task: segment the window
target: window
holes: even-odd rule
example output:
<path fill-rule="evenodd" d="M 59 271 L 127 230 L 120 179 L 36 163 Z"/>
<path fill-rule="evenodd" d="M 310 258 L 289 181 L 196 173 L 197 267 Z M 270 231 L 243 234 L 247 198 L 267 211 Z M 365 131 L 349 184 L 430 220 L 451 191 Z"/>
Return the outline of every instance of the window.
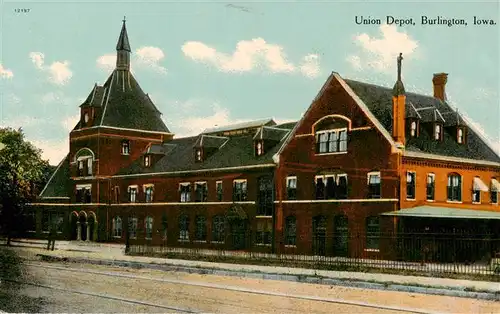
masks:
<path fill-rule="evenodd" d="M 346 174 L 338 174 L 340 175 L 336 175 L 336 188 L 335 195 L 337 199 L 347 199 L 348 195 L 348 191 L 347 176 Z"/>
<path fill-rule="evenodd" d="M 380 172 L 372 172 L 368 174 L 368 197 L 371 198 L 381 198 L 381 179 Z"/>
<path fill-rule="evenodd" d="M 145 195 L 145 201 L 149 203 L 153 202 L 154 185 L 145 185 L 143 186 Z"/>
<path fill-rule="evenodd" d="M 89 185 L 77 185 L 76 188 L 76 202 L 79 203 L 90 203 L 92 202 L 91 191 L 91 184 L 87 184 Z"/>
<path fill-rule="evenodd" d="M 295 216 L 289 216 L 286 218 L 285 225 L 285 245 L 296 246 L 296 236 L 297 238 L 296 229 L 296 220 Z"/>
<path fill-rule="evenodd" d="M 263 145 L 262 141 L 257 141 L 256 144 L 256 155 L 259 156 L 263 155 L 264 151 Z"/>
<path fill-rule="evenodd" d="M 207 200 L 207 183 L 205 182 L 195 182 L 195 201 L 198 202 L 206 202 Z"/>
<path fill-rule="evenodd" d="M 75 158 L 75 162 L 77 165 L 77 176 L 91 176 L 93 173 L 93 164 L 94 156 L 91 150 L 87 148 L 82 148 L 84 149 L 79 150 L 76 155 Z"/>
<path fill-rule="evenodd" d="M 271 245 L 272 237 L 272 220 L 268 219 L 264 219 L 257 222 L 256 243 L 256 244 L 265 245 Z"/>
<path fill-rule="evenodd" d="M 500 191 L 500 183 L 494 178 L 491 179 L 490 195 L 490 199 L 492 204 L 498 204 L 498 195 Z"/>
<path fill-rule="evenodd" d="M 195 240 L 200 241 L 206 241 L 207 234 L 206 225 L 206 220 L 205 216 L 199 215 L 197 215 L 195 219 L 196 223 L 195 238 Z"/>
<path fill-rule="evenodd" d="M 316 183 L 316 199 L 347 199 L 347 174 L 329 174 L 327 175 L 318 175 L 315 177 Z"/>
<path fill-rule="evenodd" d="M 435 140 L 441 140 L 442 136 L 442 129 L 440 124 L 436 124 L 435 126 L 434 137 Z"/>
<path fill-rule="evenodd" d="M 152 239 L 153 227 L 153 219 L 151 216 L 147 216 L 145 220 L 145 227 L 146 231 L 145 238 L 148 239 Z"/>
<path fill-rule="evenodd" d="M 216 184 L 216 189 L 217 201 L 222 201 L 223 199 L 223 190 L 222 181 L 217 181 Z"/>
<path fill-rule="evenodd" d="M 179 216 L 179 222 L 178 220 L 179 228 L 179 240 L 182 241 L 188 241 L 189 239 L 189 219 L 187 215 L 183 214 L 184 215 Z"/>
<path fill-rule="evenodd" d="M 92 175 L 93 161 L 93 159 L 92 158 L 88 158 L 87 161 L 87 175 Z"/>
<path fill-rule="evenodd" d="M 166 213 L 164 212 L 162 216 L 162 229 L 163 241 L 166 241 L 167 239 L 168 223 L 168 219 Z"/>
<path fill-rule="evenodd" d="M 415 172 L 407 171 L 406 182 L 406 187 L 407 199 L 409 199 L 414 200 L 416 197 L 416 174 Z"/>
<path fill-rule="evenodd" d="M 128 198 L 130 203 L 135 203 L 137 198 L 138 187 L 135 185 L 133 186 L 129 186 L 128 189 Z"/>
<path fill-rule="evenodd" d="M 461 176 L 458 174 L 451 174 L 448 176 L 447 195 L 447 200 L 450 201 L 461 201 Z"/>
<path fill-rule="evenodd" d="M 274 207 L 273 192 L 273 181 L 271 177 L 265 176 L 259 178 L 258 206 L 257 211 L 257 215 L 262 216 L 272 216 Z"/>
<path fill-rule="evenodd" d="M 133 217 L 129 217 L 128 226 L 129 234 L 129 238 L 134 239 L 138 238 L 137 237 L 138 222 L 138 218 L 131 216 Z"/>
<path fill-rule="evenodd" d="M 430 172 L 427 176 L 427 181 L 426 194 L 427 200 L 434 200 L 435 196 L 435 174 L 431 173 Z"/>
<path fill-rule="evenodd" d="M 316 153 L 320 154 L 324 153 L 347 152 L 347 129 L 340 129 L 338 130 L 334 130 L 320 131 L 316 132 Z"/>
<path fill-rule="evenodd" d="M 195 158 L 196 162 L 201 162 L 202 160 L 202 152 L 201 148 L 199 148 L 195 150 Z"/>
<path fill-rule="evenodd" d="M 117 216 L 113 218 L 112 223 L 113 237 L 117 238 L 121 238 L 122 236 L 122 219 L 118 216 Z"/>
<path fill-rule="evenodd" d="M 234 180 L 233 183 L 233 201 L 246 201 L 247 199 L 247 180 Z"/>
<path fill-rule="evenodd" d="M 296 200 L 297 198 L 297 177 L 295 176 L 290 176 L 286 178 L 287 198 L 289 200 Z"/>
<path fill-rule="evenodd" d="M 113 191 L 114 195 L 114 199 L 115 203 L 120 203 L 120 190 L 119 186 L 114 186 Z"/>
<path fill-rule="evenodd" d="M 82 160 L 78 160 L 78 176 L 83 176 L 84 174 L 84 161 Z"/>
<path fill-rule="evenodd" d="M 410 136 L 412 137 L 416 137 L 417 135 L 417 122 L 415 121 L 411 121 L 410 128 Z"/>
<path fill-rule="evenodd" d="M 477 176 L 473 178 L 472 200 L 473 203 L 481 203 L 481 193 L 482 191 L 486 192 L 490 191 L 487 185 L 481 180 L 479 176 Z"/>
<path fill-rule="evenodd" d="M 481 201 L 481 191 L 476 189 L 473 189 L 472 192 L 472 202 L 475 203 L 480 203 Z"/>
<path fill-rule="evenodd" d="M 149 167 L 151 163 L 151 156 L 147 155 L 149 156 L 145 156 L 144 159 L 144 165 L 145 167 Z"/>
<path fill-rule="evenodd" d="M 464 142 L 464 136 L 463 132 L 464 133 L 462 128 L 458 128 L 457 133 L 457 141 L 460 145 L 461 144 Z"/>
<path fill-rule="evenodd" d="M 316 194 L 316 199 L 324 199 L 325 197 L 325 188 L 324 177 L 322 176 L 317 176 L 315 177 L 316 185 L 316 190 L 315 188 Z"/>
<path fill-rule="evenodd" d="M 84 122 L 87 123 L 88 123 L 89 119 L 89 115 L 90 114 L 86 113 L 84 115 Z"/>
<path fill-rule="evenodd" d="M 180 201 L 183 202 L 190 202 L 191 200 L 191 184 L 189 183 L 180 183 L 180 188 L 179 186 L 180 192 Z"/>
<path fill-rule="evenodd" d="M 219 242 L 223 243 L 225 240 L 225 223 L 224 216 L 220 215 L 212 217 L 212 242 Z"/>
<path fill-rule="evenodd" d="M 378 250 L 379 248 L 380 229 L 379 222 L 379 217 L 373 216 L 371 217 L 366 218 L 366 247 L 367 249 Z"/>
<path fill-rule="evenodd" d="M 130 153 L 130 142 L 128 140 L 124 140 L 123 142 L 122 140 L 121 154 L 124 155 L 129 155 Z"/>

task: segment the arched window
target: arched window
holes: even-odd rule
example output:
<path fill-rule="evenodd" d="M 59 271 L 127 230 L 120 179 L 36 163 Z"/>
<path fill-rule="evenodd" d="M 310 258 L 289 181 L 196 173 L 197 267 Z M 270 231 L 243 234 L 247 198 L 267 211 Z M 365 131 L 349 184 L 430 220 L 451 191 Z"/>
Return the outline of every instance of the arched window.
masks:
<path fill-rule="evenodd" d="M 212 242 L 218 242 L 223 243 L 225 240 L 225 221 L 224 216 L 220 215 L 212 217 Z"/>
<path fill-rule="evenodd" d="M 122 236 L 122 220 L 119 216 L 115 216 L 112 221 L 113 237 L 117 238 L 121 238 Z"/>
<path fill-rule="evenodd" d="M 329 153 L 346 152 L 347 148 L 348 137 L 347 133 L 349 129 L 350 120 L 344 117 L 338 116 L 328 116 L 321 119 L 314 124 L 313 128 L 316 140 L 316 153 L 319 154 Z"/>
<path fill-rule="evenodd" d="M 153 227 L 153 219 L 151 216 L 147 216 L 145 220 L 145 228 L 146 232 L 145 237 L 147 239 L 152 239 Z"/>
<path fill-rule="evenodd" d="M 75 161 L 77 165 L 77 176 L 91 176 L 93 173 L 93 168 L 94 154 L 91 150 L 87 148 L 83 148 L 76 153 L 75 157 Z"/>
<path fill-rule="evenodd" d="M 133 216 L 129 218 L 128 226 L 129 230 L 129 238 L 134 239 L 138 238 L 137 237 L 137 234 L 138 218 Z"/>
<path fill-rule="evenodd" d="M 287 245 L 296 246 L 296 236 L 297 238 L 296 229 L 296 217 L 294 216 L 289 216 L 286 218 L 285 225 L 285 245 Z"/>
<path fill-rule="evenodd" d="M 460 174 L 456 173 L 452 173 L 448 175 L 447 196 L 447 200 L 450 201 L 460 201 L 462 200 L 461 196 L 462 192 L 461 178 Z"/>

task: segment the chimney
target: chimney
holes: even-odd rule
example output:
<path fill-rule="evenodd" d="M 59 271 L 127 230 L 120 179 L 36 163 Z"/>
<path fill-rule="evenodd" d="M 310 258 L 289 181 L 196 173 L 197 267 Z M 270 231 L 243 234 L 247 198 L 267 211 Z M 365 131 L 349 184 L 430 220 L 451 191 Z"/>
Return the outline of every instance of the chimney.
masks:
<path fill-rule="evenodd" d="M 438 73 L 433 75 L 433 80 L 434 97 L 439 99 L 442 101 L 446 101 L 445 84 L 446 86 L 448 74 L 446 73 Z"/>
<path fill-rule="evenodd" d="M 393 91 L 393 102 L 392 111 L 393 115 L 392 128 L 392 135 L 396 143 L 402 146 L 406 145 L 405 144 L 405 111 L 406 99 L 404 85 L 402 81 L 402 62 L 403 58 L 401 52 L 397 60 L 397 80 L 394 86 Z"/>

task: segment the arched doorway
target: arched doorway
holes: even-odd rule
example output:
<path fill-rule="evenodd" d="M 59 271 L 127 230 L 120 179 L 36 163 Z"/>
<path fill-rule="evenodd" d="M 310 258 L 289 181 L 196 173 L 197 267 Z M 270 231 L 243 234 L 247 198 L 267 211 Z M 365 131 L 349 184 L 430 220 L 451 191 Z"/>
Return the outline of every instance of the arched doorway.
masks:
<path fill-rule="evenodd" d="M 78 236 L 78 213 L 74 211 L 70 214 L 70 240 L 77 240 Z"/>
<path fill-rule="evenodd" d="M 90 241 L 96 241 L 97 239 L 97 226 L 98 222 L 95 213 L 92 211 L 90 211 L 88 215 L 87 222 L 87 240 Z"/>
<path fill-rule="evenodd" d="M 80 240 L 84 241 L 87 240 L 88 236 L 87 231 L 88 226 L 87 225 L 87 216 L 86 212 L 82 211 L 79 214 L 79 239 L 76 240 Z"/>

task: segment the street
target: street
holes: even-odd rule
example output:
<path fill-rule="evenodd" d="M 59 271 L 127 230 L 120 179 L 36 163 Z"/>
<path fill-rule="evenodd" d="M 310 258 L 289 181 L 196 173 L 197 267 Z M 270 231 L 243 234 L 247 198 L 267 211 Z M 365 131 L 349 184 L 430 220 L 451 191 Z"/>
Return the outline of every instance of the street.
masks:
<path fill-rule="evenodd" d="M 496 302 L 470 299 L 417 294 L 299 283 L 257 279 L 169 272 L 146 269 L 136 269 L 80 264 L 29 262 L 22 280 L 35 285 L 23 284 L 18 293 L 30 300 L 37 300 L 40 312 L 92 312 L 107 313 L 116 312 L 223 313 L 374 313 L 380 314 L 401 313 L 500 313 L 500 303 Z"/>

